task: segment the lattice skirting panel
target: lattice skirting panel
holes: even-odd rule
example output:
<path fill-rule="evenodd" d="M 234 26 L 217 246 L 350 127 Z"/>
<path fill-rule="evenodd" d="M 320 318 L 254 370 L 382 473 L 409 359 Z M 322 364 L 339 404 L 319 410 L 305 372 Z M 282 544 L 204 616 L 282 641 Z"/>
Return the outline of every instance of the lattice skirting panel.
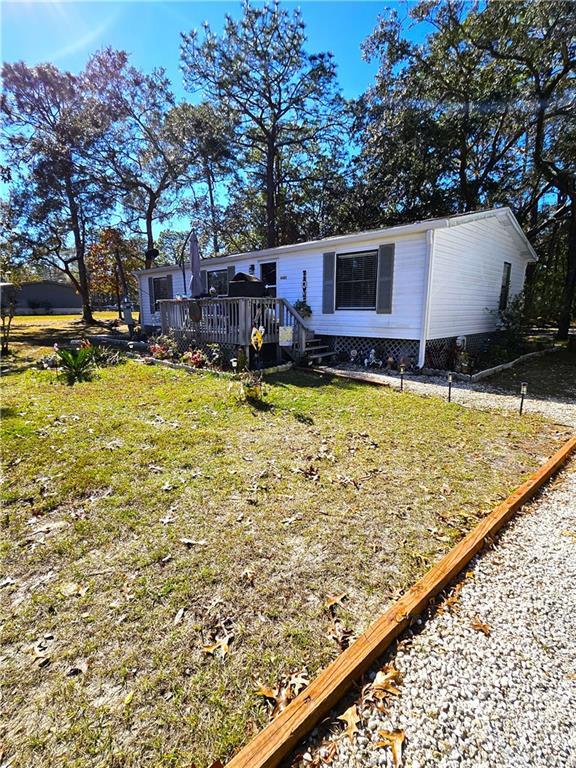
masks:
<path fill-rule="evenodd" d="M 455 364 L 456 356 L 456 337 L 443 338 L 430 340 L 426 341 L 425 364 L 426 368 L 445 370 L 453 369 Z"/>
<path fill-rule="evenodd" d="M 456 336 L 430 340 L 426 342 L 425 368 L 444 370 L 454 370 L 458 358 L 457 351 Z M 499 335 L 497 331 L 490 333 L 471 334 L 461 337 L 465 339 L 463 348 L 470 357 L 472 358 L 484 351 L 493 343 L 497 341 Z"/>
<path fill-rule="evenodd" d="M 180 330 L 173 330 L 171 333 L 175 339 L 180 353 L 183 353 L 190 349 L 199 349 L 208 355 L 210 352 L 210 347 L 215 347 L 219 348 L 221 354 L 225 360 L 229 360 L 237 355 L 238 349 L 235 345 L 230 344 L 198 342 L 196 334 L 192 331 Z"/>
<path fill-rule="evenodd" d="M 322 336 L 323 341 L 338 353 L 342 362 L 351 362 L 351 350 L 356 350 L 357 354 L 355 359 L 359 364 L 370 355 L 371 350 L 375 349 L 375 357 L 380 360 L 386 360 L 389 356 L 393 356 L 396 366 L 402 358 L 406 365 L 412 368 L 416 366 L 418 361 L 419 341 L 415 340 L 389 339 L 362 337 L 328 336 Z"/>

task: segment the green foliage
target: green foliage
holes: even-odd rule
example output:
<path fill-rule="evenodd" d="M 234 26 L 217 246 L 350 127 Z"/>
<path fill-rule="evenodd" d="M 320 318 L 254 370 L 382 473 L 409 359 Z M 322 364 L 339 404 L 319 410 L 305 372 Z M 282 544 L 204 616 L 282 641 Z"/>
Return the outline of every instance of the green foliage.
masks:
<path fill-rule="evenodd" d="M 195 368 L 206 368 L 209 364 L 209 360 L 206 354 L 201 349 L 190 349 L 182 354 L 181 362 Z"/>
<path fill-rule="evenodd" d="M 303 300 L 299 299 L 293 305 L 295 310 L 304 318 L 309 318 L 312 314 L 312 310 L 309 304 L 308 304 Z"/>
<path fill-rule="evenodd" d="M 245 2 L 240 20 L 227 16 L 223 34 L 218 38 L 206 24 L 204 40 L 200 42 L 196 31 L 183 35 L 182 64 L 186 84 L 192 92 L 201 88 L 215 110 L 229 116 L 229 122 L 235 125 L 234 145 L 240 157 L 242 170 L 247 178 L 247 188 L 256 193 L 251 199 L 250 209 L 257 207 L 260 243 L 275 247 L 281 242 L 280 216 L 288 216 L 290 187 L 301 175 L 302 165 L 310 166 L 312 154 L 320 144 L 328 147 L 342 125 L 342 103 L 336 91 L 336 69 L 330 53 L 309 54 L 304 51 L 305 38 L 304 25 L 298 9 L 290 13 L 277 3 L 261 7 Z"/>
<path fill-rule="evenodd" d="M 92 378 L 95 366 L 94 359 L 94 350 L 90 345 L 82 346 L 76 349 L 72 348 L 68 349 L 60 348 L 56 345 L 55 350 L 60 362 L 59 366 L 60 376 L 68 385 L 88 381 Z"/>
<path fill-rule="evenodd" d="M 151 339 L 149 346 L 150 355 L 155 359 L 174 360 L 179 356 L 179 350 L 177 342 L 173 334 L 161 334 Z"/>
<path fill-rule="evenodd" d="M 258 407 L 263 406 L 267 389 L 261 372 L 246 370 L 238 374 L 230 384 L 230 388 L 235 394 L 237 400 Z"/>
<path fill-rule="evenodd" d="M 123 351 L 102 345 L 95 345 L 91 347 L 93 360 L 95 365 L 100 368 L 111 367 L 127 362 L 128 358 Z"/>

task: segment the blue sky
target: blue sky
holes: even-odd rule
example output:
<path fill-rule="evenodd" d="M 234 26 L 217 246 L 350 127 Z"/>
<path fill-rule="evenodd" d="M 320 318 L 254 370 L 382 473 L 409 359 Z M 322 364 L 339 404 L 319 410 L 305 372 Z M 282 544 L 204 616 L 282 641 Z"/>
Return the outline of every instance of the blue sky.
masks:
<path fill-rule="evenodd" d="M 170 79 L 177 99 L 197 99 L 184 92 L 179 65 L 180 33 L 202 28 L 203 21 L 207 21 L 214 32 L 221 32 L 226 13 L 239 18 L 242 6 L 240 1 L 218 0 L 195 2 L 187 0 L 126 0 L 119 2 L 112 0 L 41 0 L 0 0 L 1 28 L 1 59 L 5 62 L 23 61 L 30 66 L 49 61 L 63 70 L 78 72 L 83 69 L 89 56 L 99 49 L 109 46 L 127 51 L 134 65 L 147 72 L 156 67 L 164 67 Z M 306 27 L 308 53 L 332 51 L 338 67 L 338 80 L 345 98 L 358 97 L 372 84 L 378 63 L 363 61 L 361 51 L 361 43 L 373 31 L 379 15 L 394 6 L 404 18 L 412 2 L 392 2 L 341 0 L 282 0 L 282 5 L 288 9 L 300 7 Z M 409 34 L 417 40 L 423 33 L 421 25 Z M 0 182 L 0 197 L 8 193 L 7 185 Z M 186 227 L 179 219 L 171 224 L 178 229 Z"/>
<path fill-rule="evenodd" d="M 128 51 L 134 64 L 146 71 L 161 65 L 167 70 L 177 96 L 184 97 L 179 69 L 180 32 L 200 28 L 206 19 L 215 32 L 222 28 L 225 14 L 240 16 L 241 3 L 224 0 L 209 2 L 138 0 L 121 2 L 45 0 L 39 3 L 29 0 L 1 1 L 2 18 L 2 61 L 24 60 L 29 65 L 47 61 L 74 72 L 81 70 L 90 54 L 107 45 Z M 293 8 L 299 5 L 306 25 L 309 52 L 332 51 L 338 64 L 339 80 L 345 97 L 359 96 L 373 80 L 377 64 L 363 62 L 359 45 L 374 28 L 379 14 L 394 3 L 318 0 L 303 2 L 283 2 L 286 7 Z M 407 5 L 398 3 L 396 7 L 404 13 Z"/>

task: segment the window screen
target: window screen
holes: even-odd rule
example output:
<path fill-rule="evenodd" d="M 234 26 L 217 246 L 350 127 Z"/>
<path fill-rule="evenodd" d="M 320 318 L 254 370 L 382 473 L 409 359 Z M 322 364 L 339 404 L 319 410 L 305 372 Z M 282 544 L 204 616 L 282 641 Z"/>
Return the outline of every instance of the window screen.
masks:
<path fill-rule="evenodd" d="M 228 291 L 228 272 L 226 268 L 221 270 L 215 270 L 207 272 L 207 277 L 208 291 L 213 287 L 216 291 L 217 295 L 225 295 Z"/>
<path fill-rule="evenodd" d="M 158 301 L 164 299 L 169 299 L 173 298 L 172 293 L 172 279 L 171 275 L 166 277 L 156 278 L 153 279 L 153 289 L 154 311 L 157 312 L 159 308 L 158 305 Z"/>
<path fill-rule="evenodd" d="M 376 286 L 378 263 L 377 250 L 351 254 L 341 254 L 337 256 L 336 283 L 336 308 L 365 309 L 374 309 L 376 305 Z"/>

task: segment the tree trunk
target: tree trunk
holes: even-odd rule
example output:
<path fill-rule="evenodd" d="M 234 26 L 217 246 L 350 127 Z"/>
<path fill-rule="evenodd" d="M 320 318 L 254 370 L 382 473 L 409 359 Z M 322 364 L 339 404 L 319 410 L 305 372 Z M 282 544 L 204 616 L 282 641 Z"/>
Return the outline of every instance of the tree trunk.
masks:
<path fill-rule="evenodd" d="M 156 196 L 150 195 L 148 205 L 146 210 L 145 219 L 147 246 L 145 257 L 145 268 L 150 269 L 153 265 L 156 253 L 154 244 L 153 227 L 153 216 L 157 200 Z"/>
<path fill-rule="evenodd" d="M 275 180 L 275 164 L 276 150 L 274 138 L 270 137 L 268 141 L 266 163 L 266 244 L 269 249 L 277 245 L 276 220 Z"/>
<path fill-rule="evenodd" d="M 571 208 L 571 215 L 569 223 L 567 250 L 567 267 L 566 278 L 563 289 L 559 318 L 557 339 L 562 340 L 567 340 L 573 315 L 574 304 L 576 293 L 576 200 L 573 200 Z"/>
<path fill-rule="evenodd" d="M 78 273 L 78 289 L 83 302 L 82 313 L 82 317 L 85 323 L 93 324 L 95 321 L 92 312 L 88 274 L 85 262 L 84 243 L 81 230 L 78 206 L 75 198 L 70 173 L 65 176 L 65 184 L 71 219 Z"/>
<path fill-rule="evenodd" d="M 212 237 L 214 254 L 217 255 L 219 250 L 218 235 L 218 227 L 214 196 L 214 180 L 211 168 L 207 162 L 205 166 L 205 171 L 208 189 L 210 211 L 212 230 Z"/>
<path fill-rule="evenodd" d="M 121 303 L 120 288 L 118 272 L 118 268 L 116 265 L 115 274 L 115 287 L 116 299 L 118 315 L 119 320 L 122 320 L 122 308 Z"/>

